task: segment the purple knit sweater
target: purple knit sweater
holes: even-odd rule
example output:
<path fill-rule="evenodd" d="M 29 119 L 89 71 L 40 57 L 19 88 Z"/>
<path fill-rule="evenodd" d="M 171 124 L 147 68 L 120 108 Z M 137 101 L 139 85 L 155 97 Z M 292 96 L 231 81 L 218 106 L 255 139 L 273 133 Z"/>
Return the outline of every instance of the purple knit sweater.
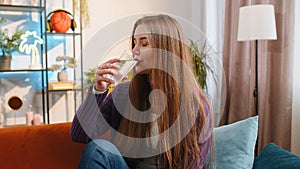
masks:
<path fill-rule="evenodd" d="M 112 93 L 107 95 L 107 91 L 101 94 L 93 94 L 92 90 L 93 90 L 92 85 L 89 89 L 86 97 L 83 102 L 78 109 L 75 115 L 72 123 L 71 132 L 71 137 L 72 141 L 83 143 L 87 143 L 94 139 L 97 139 L 103 134 L 107 131 L 112 128 L 116 131 L 118 129 L 120 122 L 123 116 L 119 113 L 113 101 L 116 95 L 120 101 L 124 100 L 124 103 L 127 98 L 130 82 L 125 83 L 120 83 L 113 91 L 113 95 Z M 202 158 L 198 160 L 200 160 L 202 165 L 204 165 L 208 152 L 210 145 L 210 137 L 202 143 L 199 143 L 200 147 L 202 151 Z M 204 101 L 203 103 L 207 117 L 210 117 L 210 111 L 208 103 L 205 100 L 207 99 L 201 99 Z M 201 119 L 197 119 L 198 122 Z"/>

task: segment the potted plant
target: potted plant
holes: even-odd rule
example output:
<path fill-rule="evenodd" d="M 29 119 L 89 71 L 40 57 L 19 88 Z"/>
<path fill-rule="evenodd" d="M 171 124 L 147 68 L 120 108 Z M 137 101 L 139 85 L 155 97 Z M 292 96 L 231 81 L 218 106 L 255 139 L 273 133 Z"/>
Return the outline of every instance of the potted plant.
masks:
<path fill-rule="evenodd" d="M 19 52 L 19 49 L 21 37 L 25 32 L 24 31 L 20 29 L 15 32 L 12 36 L 9 36 L 8 30 L 7 28 L 5 29 L 0 31 L 0 50 L 1 54 L 0 59 L 0 70 L 10 70 L 11 61 L 12 55 L 12 53 L 16 51 Z M 4 18 L 0 18 L 0 24 L 6 22 L 6 19 Z"/>
<path fill-rule="evenodd" d="M 93 69 L 90 69 L 86 72 L 84 73 L 86 77 L 86 83 L 89 87 L 89 85 L 93 85 L 95 82 L 95 78 L 96 68 L 91 68 Z"/>
<path fill-rule="evenodd" d="M 60 61 L 64 62 L 61 64 L 54 64 L 50 67 L 48 69 L 52 71 L 60 70 L 60 72 L 58 72 L 58 81 L 67 81 L 68 79 L 67 68 L 76 68 L 77 64 L 76 66 L 76 59 L 74 57 L 66 56 L 57 56 L 56 59 L 57 62 L 62 62 Z"/>
<path fill-rule="evenodd" d="M 209 65 L 207 63 L 208 55 L 208 51 L 211 49 L 207 47 L 207 43 L 205 42 L 199 47 L 198 43 L 191 40 L 190 41 L 190 46 L 189 46 L 191 54 L 193 65 L 194 71 L 200 86 L 205 90 L 207 89 L 207 83 L 206 79 L 209 72 L 213 73 L 213 71 Z"/>

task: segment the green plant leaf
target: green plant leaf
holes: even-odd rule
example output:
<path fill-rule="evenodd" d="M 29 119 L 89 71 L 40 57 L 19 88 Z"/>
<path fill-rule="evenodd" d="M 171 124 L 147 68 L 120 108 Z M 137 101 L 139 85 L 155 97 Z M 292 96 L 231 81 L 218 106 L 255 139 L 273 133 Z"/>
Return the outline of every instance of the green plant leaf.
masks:
<path fill-rule="evenodd" d="M 88 72 L 83 73 L 85 74 L 87 78 L 86 79 L 87 84 L 90 85 L 94 84 L 95 82 L 95 76 L 96 68 L 92 68 L 94 69 L 89 69 Z"/>
<path fill-rule="evenodd" d="M 61 71 L 66 71 L 67 68 L 71 68 L 73 69 L 77 67 L 76 60 L 74 57 L 68 56 L 57 56 L 56 59 L 57 63 L 58 62 L 64 61 L 63 62 L 62 64 L 54 64 L 50 67 L 48 69 L 52 71 L 55 71 L 61 69 Z"/>
<path fill-rule="evenodd" d="M 11 55 L 12 53 L 16 51 L 19 52 L 19 48 L 21 35 L 23 35 L 25 32 L 22 30 L 21 29 L 17 30 L 16 31 L 11 37 L 8 35 L 8 29 L 3 29 L 5 30 L 1 30 L 0 39 L 0 48 L 3 56 Z M 7 21 L 3 18 L 0 18 L 0 23 L 3 23 Z"/>
<path fill-rule="evenodd" d="M 207 50 L 207 45 L 206 40 L 200 48 L 197 44 L 197 41 L 195 42 L 191 40 L 190 41 L 190 46 L 189 46 L 192 59 L 194 72 L 196 76 L 197 80 L 199 84 L 203 89 L 207 89 L 207 85 L 206 78 L 207 80 L 208 71 L 212 71 L 212 70 L 208 64 L 205 62 L 208 56 L 207 52 L 212 48 L 208 48 Z"/>

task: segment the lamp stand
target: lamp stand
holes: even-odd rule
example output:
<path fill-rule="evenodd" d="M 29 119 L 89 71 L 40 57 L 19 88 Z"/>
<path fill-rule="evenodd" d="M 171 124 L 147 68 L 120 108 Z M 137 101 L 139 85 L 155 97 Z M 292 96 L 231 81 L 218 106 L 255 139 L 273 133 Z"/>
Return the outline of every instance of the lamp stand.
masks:
<path fill-rule="evenodd" d="M 255 86 L 253 94 L 254 95 L 255 103 L 255 111 L 257 116 L 258 114 L 258 40 L 255 40 Z M 258 154 L 258 136 L 257 134 L 257 138 L 255 146 L 255 158 Z"/>
<path fill-rule="evenodd" d="M 258 114 L 258 40 L 255 40 L 255 49 L 256 47 L 255 52 L 255 87 L 253 93 L 253 94 L 255 101 L 255 111 L 257 116 Z"/>

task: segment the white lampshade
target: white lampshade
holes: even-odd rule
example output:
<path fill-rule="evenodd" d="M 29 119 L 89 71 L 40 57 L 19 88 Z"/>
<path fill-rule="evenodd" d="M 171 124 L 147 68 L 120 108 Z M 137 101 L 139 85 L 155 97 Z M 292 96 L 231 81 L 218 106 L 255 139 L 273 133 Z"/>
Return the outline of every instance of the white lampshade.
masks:
<path fill-rule="evenodd" d="M 238 35 L 238 41 L 257 40 L 276 40 L 277 38 L 275 19 L 274 5 L 269 5 L 263 4 L 265 5 L 258 5 L 244 6 L 239 9 L 239 14 Z"/>

